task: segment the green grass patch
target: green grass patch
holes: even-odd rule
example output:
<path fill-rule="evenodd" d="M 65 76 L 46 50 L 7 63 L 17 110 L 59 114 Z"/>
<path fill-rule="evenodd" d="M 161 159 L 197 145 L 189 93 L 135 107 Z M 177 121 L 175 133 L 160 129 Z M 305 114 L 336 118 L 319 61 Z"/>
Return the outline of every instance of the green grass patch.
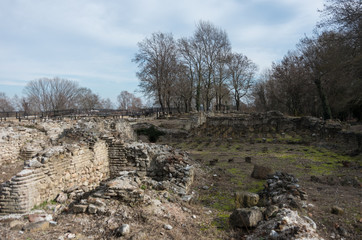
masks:
<path fill-rule="evenodd" d="M 49 201 L 45 201 L 38 205 L 35 205 L 32 209 L 32 210 L 45 209 L 46 207 L 46 206 L 50 205 L 54 205 L 58 203 L 54 200 L 50 200 L 52 201 L 47 202 Z"/>
<path fill-rule="evenodd" d="M 265 180 L 258 180 L 260 181 L 255 181 L 249 185 L 248 184 L 248 189 L 247 187 L 246 191 L 254 193 L 257 193 L 264 189 Z"/>
<path fill-rule="evenodd" d="M 228 212 L 219 212 L 216 217 L 212 222 L 211 225 L 217 228 L 218 229 L 222 230 L 226 230 L 230 229 L 229 220 L 230 213 Z"/>
<path fill-rule="evenodd" d="M 231 195 L 231 194 L 227 192 L 223 192 L 219 191 L 219 192 L 211 193 L 199 196 L 199 201 L 205 205 L 220 211 L 232 211 L 234 208 L 234 199 Z"/>

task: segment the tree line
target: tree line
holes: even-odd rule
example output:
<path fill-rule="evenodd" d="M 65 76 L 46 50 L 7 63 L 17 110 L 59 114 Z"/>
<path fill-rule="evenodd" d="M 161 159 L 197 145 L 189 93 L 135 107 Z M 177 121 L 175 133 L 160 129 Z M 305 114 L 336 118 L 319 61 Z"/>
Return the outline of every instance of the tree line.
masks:
<path fill-rule="evenodd" d="M 322 18 L 315 28 L 315 34 L 311 37 L 305 36 L 297 45 L 296 49 L 287 53 L 280 62 L 273 63 L 271 68 L 256 78 L 257 66 L 243 54 L 232 52 L 231 45 L 226 32 L 209 22 L 201 21 L 197 24 L 194 34 L 190 37 L 183 37 L 179 39 L 174 39 L 172 33 L 154 33 L 138 44 L 138 50 L 133 60 L 138 66 L 137 76 L 140 82 L 139 86 L 144 93 L 154 98 L 161 108 L 166 110 L 171 107 L 178 107 L 187 110 L 222 110 L 224 105 L 234 105 L 236 110 L 240 110 L 243 103 L 243 97 L 248 97 L 250 104 L 248 109 L 256 111 L 279 110 L 290 115 L 311 115 L 329 119 L 334 117 L 342 119 L 355 118 L 362 120 L 362 58 L 361 49 L 362 39 L 361 0 L 326 0 L 324 9 L 320 11 Z"/>
<path fill-rule="evenodd" d="M 248 92 L 251 88 L 253 80 L 257 70 L 256 65 L 246 56 L 241 53 L 232 52 L 231 45 L 227 33 L 223 30 L 206 21 L 200 21 L 197 25 L 193 36 L 189 37 L 184 37 L 177 40 L 173 37 L 172 33 L 163 33 L 159 32 L 155 33 L 138 43 L 138 50 L 133 60 L 138 66 L 137 76 L 140 81 L 139 87 L 144 94 L 154 98 L 164 112 L 171 108 L 180 108 L 187 112 L 193 110 L 203 110 L 207 111 L 212 110 L 221 110 L 223 106 L 234 104 L 239 111 L 242 99 Z"/>
<path fill-rule="evenodd" d="M 327 0 L 321 13 L 322 19 L 317 25 L 313 36 L 301 39 L 294 50 L 287 53 L 280 62 L 274 64 L 254 86 L 253 95 L 256 109 L 262 111 L 276 109 L 291 115 L 311 115 L 321 117 L 325 119 L 338 118 L 343 120 L 354 118 L 362 121 L 362 0 Z"/>
<path fill-rule="evenodd" d="M 25 96 L 20 98 L 16 95 L 12 98 L 8 97 L 5 93 L 0 92 L 0 112 L 19 111 L 24 111 L 28 113 L 72 109 L 114 109 L 115 107 L 111 100 L 108 98 L 103 98 L 88 88 L 79 86 L 76 81 L 54 77 L 56 78 L 45 78 L 33 80 L 27 83 L 23 90 Z M 117 98 L 118 109 L 127 110 L 136 110 L 142 108 L 142 100 L 133 94 L 126 91 L 121 91 Z"/>

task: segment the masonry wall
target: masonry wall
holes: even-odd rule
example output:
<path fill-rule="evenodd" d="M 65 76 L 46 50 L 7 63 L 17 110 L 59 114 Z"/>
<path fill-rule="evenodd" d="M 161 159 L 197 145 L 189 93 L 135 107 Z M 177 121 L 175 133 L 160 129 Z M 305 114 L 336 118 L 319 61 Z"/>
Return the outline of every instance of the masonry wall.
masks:
<path fill-rule="evenodd" d="M 70 145 L 57 147 L 51 151 L 46 153 L 42 156 L 40 161 L 31 160 L 31 166 L 21 171 L 9 181 L 2 184 L 0 188 L 0 215 L 14 213 L 24 213 L 30 210 L 35 206 L 40 204 L 45 201 L 54 200 L 58 193 L 74 188 L 84 188 L 91 190 L 98 186 L 101 181 L 109 178 L 109 171 L 108 150 L 105 141 L 97 141 L 91 149 L 86 145 Z"/>
<path fill-rule="evenodd" d="M 343 125 L 340 121 L 328 120 L 327 121 L 314 117 L 291 117 L 285 116 L 279 112 L 275 111 L 269 111 L 271 112 L 238 115 L 233 117 L 208 117 L 205 124 L 195 131 L 198 135 L 219 138 L 230 139 L 228 138 L 243 140 L 258 136 L 256 137 L 272 136 L 276 139 L 283 136 L 283 134 L 298 135 L 302 138 L 302 142 L 317 142 L 324 143 L 331 148 L 341 150 L 348 154 L 357 154 L 362 152 L 362 134 L 343 130 Z"/>
<path fill-rule="evenodd" d="M 146 149 L 146 147 L 141 144 L 139 146 L 131 144 L 125 144 L 121 141 L 117 140 L 109 144 L 109 149 L 108 154 L 109 152 L 110 177 L 113 178 L 117 177 L 121 171 L 135 171 L 141 176 L 146 176 L 147 170 L 150 166 L 151 162 L 151 157 Z"/>

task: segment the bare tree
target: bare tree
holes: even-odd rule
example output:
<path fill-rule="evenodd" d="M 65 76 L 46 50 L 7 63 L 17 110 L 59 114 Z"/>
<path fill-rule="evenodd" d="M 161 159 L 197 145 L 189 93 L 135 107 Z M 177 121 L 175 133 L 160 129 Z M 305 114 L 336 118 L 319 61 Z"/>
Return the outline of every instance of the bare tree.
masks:
<path fill-rule="evenodd" d="M 114 104 L 112 102 L 109 98 L 104 98 L 106 99 L 102 99 L 101 98 L 100 103 L 101 108 L 106 109 L 114 109 Z"/>
<path fill-rule="evenodd" d="M 10 98 L 6 96 L 6 95 L 4 92 L 0 92 L 0 111 L 5 112 L 9 111 L 13 111 L 14 110 L 14 106 L 13 105 Z"/>
<path fill-rule="evenodd" d="M 79 88 L 78 91 L 76 102 L 76 106 L 80 109 L 89 109 L 102 108 L 101 104 L 101 100 L 100 96 L 92 92 L 91 89 L 82 87 L 84 88 Z"/>
<path fill-rule="evenodd" d="M 245 96 L 251 88 L 253 78 L 257 70 L 257 66 L 249 59 L 245 55 L 237 53 L 233 53 L 229 62 L 228 61 L 228 66 L 230 77 L 229 85 L 233 93 L 233 96 L 235 101 L 236 107 L 239 112 L 240 106 L 241 98 Z"/>
<path fill-rule="evenodd" d="M 118 107 L 119 109 L 124 110 L 136 110 L 142 108 L 142 103 L 141 99 L 137 97 L 133 94 L 128 92 L 129 91 L 122 91 L 118 96 L 117 98 L 119 106 Z"/>
<path fill-rule="evenodd" d="M 201 54 L 203 63 L 201 66 L 205 69 L 201 72 L 203 73 L 202 82 L 201 80 L 203 91 L 203 98 L 206 110 L 210 110 L 211 102 L 215 95 L 213 91 L 216 76 L 215 75 L 215 71 L 217 67 L 218 60 L 220 60 L 220 56 L 226 55 L 231 49 L 231 45 L 227 35 L 225 31 L 216 27 L 209 22 L 200 21 L 197 27 L 196 31 L 194 35 L 194 43 Z"/>
<path fill-rule="evenodd" d="M 34 106 L 38 110 L 43 111 L 60 110 L 72 108 L 75 106 L 75 103 L 78 96 L 78 84 L 75 82 L 70 80 L 57 78 L 50 79 L 48 78 L 41 78 L 43 79 L 34 80 L 29 82 L 24 89 L 24 92 L 27 97 L 29 101 L 31 100 L 30 104 Z"/>
<path fill-rule="evenodd" d="M 153 33 L 151 37 L 143 40 L 142 42 L 138 43 L 139 50 L 132 61 L 138 63 L 139 71 L 137 72 L 137 76 L 140 80 L 140 87 L 144 93 L 155 96 L 160 104 L 162 111 L 165 111 L 166 106 L 169 110 L 171 106 L 172 91 L 171 91 L 176 74 L 177 58 L 177 51 L 176 44 L 173 38 L 172 34 L 157 33 Z"/>

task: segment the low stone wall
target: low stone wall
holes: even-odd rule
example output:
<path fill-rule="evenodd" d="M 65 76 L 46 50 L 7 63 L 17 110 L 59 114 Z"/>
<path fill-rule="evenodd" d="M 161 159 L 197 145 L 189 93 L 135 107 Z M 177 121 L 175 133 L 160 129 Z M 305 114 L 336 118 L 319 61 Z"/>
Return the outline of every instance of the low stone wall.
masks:
<path fill-rule="evenodd" d="M 32 159 L 26 162 L 27 166 L 9 181 L 2 184 L 0 188 L 0 215 L 14 213 L 24 213 L 43 202 L 53 200 L 61 192 L 73 188 L 85 188 L 89 190 L 93 189 L 98 186 L 101 181 L 107 179 L 109 176 L 108 150 L 105 141 L 98 141 L 91 149 L 86 145 L 81 146 L 77 144 L 54 147 Z"/>
<path fill-rule="evenodd" d="M 281 113 L 276 111 L 269 111 L 271 112 L 247 114 L 240 114 L 233 116 L 218 116 L 208 117 L 204 124 L 194 131 L 198 135 L 223 139 L 230 139 L 249 140 L 249 138 L 273 138 L 273 142 L 277 142 L 278 138 L 281 139 L 287 135 L 292 136 L 297 136 L 300 143 L 323 142 L 328 146 L 350 153 L 358 154 L 362 152 L 362 134 L 348 131 L 340 121 L 332 120 L 324 120 L 314 117 L 291 117 L 285 116 Z"/>

